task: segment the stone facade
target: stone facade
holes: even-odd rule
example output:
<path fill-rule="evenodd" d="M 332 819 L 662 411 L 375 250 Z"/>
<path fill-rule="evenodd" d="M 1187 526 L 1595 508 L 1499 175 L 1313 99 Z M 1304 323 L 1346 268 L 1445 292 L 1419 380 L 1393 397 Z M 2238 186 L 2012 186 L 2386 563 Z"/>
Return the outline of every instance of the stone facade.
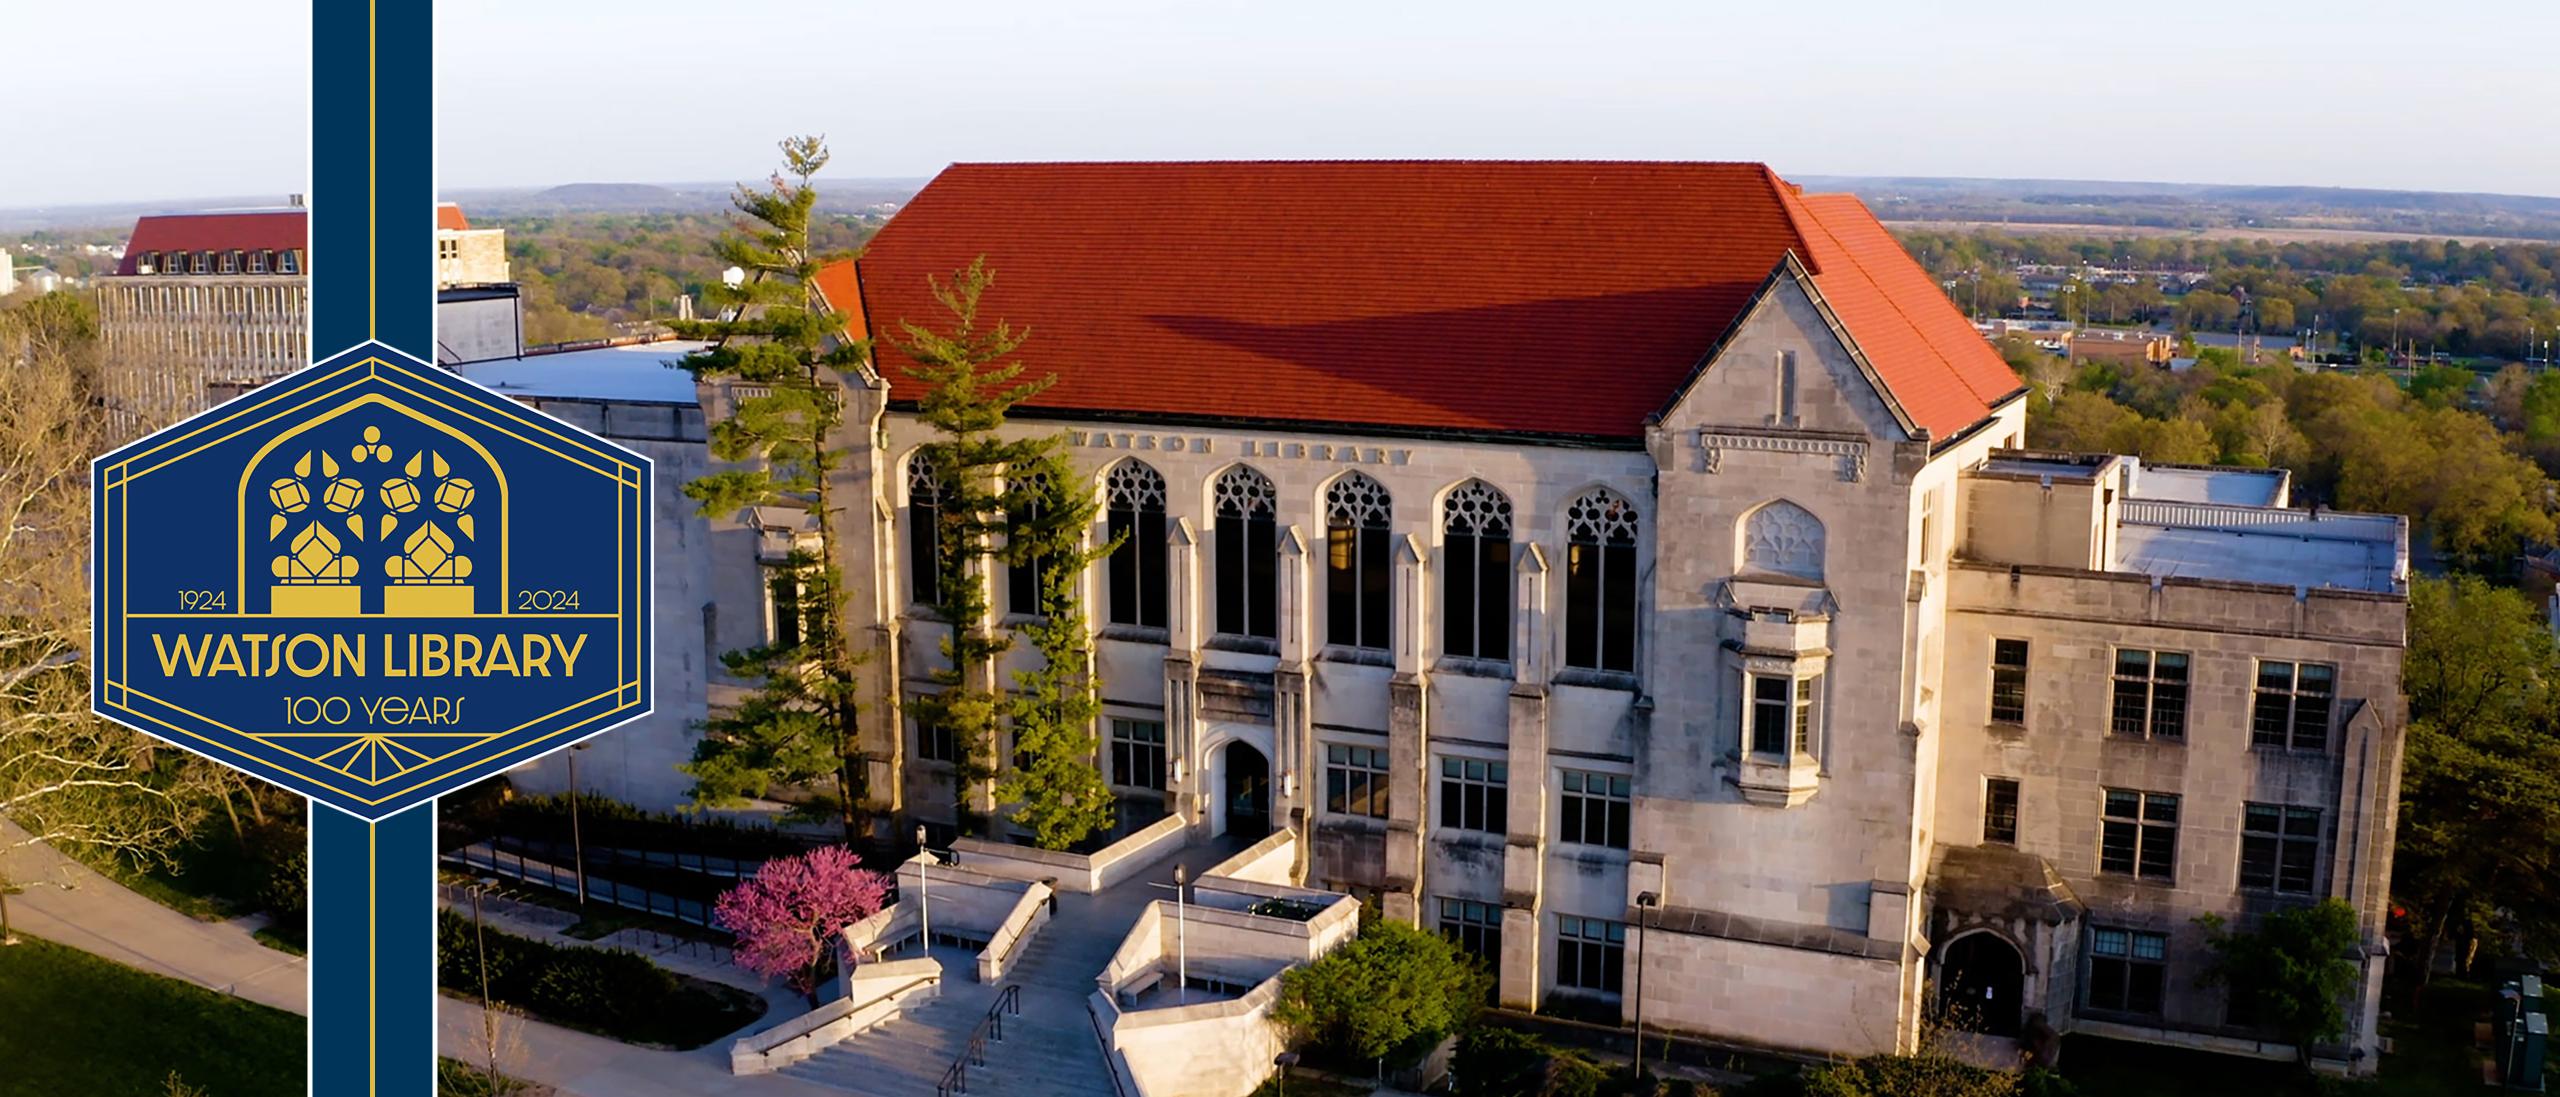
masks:
<path fill-rule="evenodd" d="M 1957 439 L 1912 438 L 1810 292 L 1780 277 L 1639 450 L 1133 424 L 1018 422 L 1017 432 L 1064 431 L 1097 493 L 1121 462 L 1141 462 L 1164 479 L 1170 607 L 1162 630 L 1103 625 L 1098 633 L 1108 759 L 1112 718 L 1164 726 L 1167 788 L 1127 787 L 1218 835 L 1236 825 L 1230 771 L 1268 766 L 1271 822 L 1306 836 L 1301 880 L 1378 897 L 1389 915 L 1439 926 L 1444 900 L 1498 913 L 1500 997 L 1523 1009 L 1574 999 L 1585 1009 L 1632 1019 L 1642 939 L 1647 1023 L 1740 1043 L 1827 1054 L 1914 1048 L 1935 1004 L 1936 946 L 1998 919 L 1940 903 L 1932 869 L 1948 850 L 1981 844 L 1984 778 L 2020 782 L 2018 849 L 2062 880 L 2068 920 L 2004 932 L 2037 991 L 2030 1009 L 2052 1026 L 2164 1039 L 2228 1033 L 2219 992 L 2203 988 L 2199 913 L 2241 917 L 2299 897 L 2254 896 L 2236 883 L 2243 802 L 2314 806 L 2327 822 L 2321 891 L 2354 902 L 2377 949 L 2402 719 L 2396 694 L 2403 595 L 2144 575 L 2120 567 L 2109 539 L 2133 490 L 2041 518 L 1981 471 L 2023 436 L 2022 400 Z M 927 690 L 946 627 L 908 599 L 909 461 L 929 432 L 874 393 L 843 490 L 882 518 L 844 562 L 872 637 L 872 696 L 893 700 Z M 1565 665 L 1567 510 L 1595 487 L 1634 503 L 1641 610 L 1632 672 Z M 1512 508 L 1515 659 L 1456 657 L 1442 645 L 1447 500 L 1470 480 L 1498 488 Z M 1391 499 L 1393 626 L 1384 650 L 1325 643 L 1327 491 L 1356 471 Z M 1217 478 L 1243 464 L 1273 485 L 1278 628 L 1268 641 L 1216 632 Z M 2246 745 L 2256 659 L 2336 665 L 2338 749 L 2270 753 Z M 2141 645 L 2192 652 L 2194 675 L 2185 742 L 2118 742 L 2107 731 L 2113 650 Z M 2103 788 L 2175 793 L 2186 798 L 2173 883 L 2122 879 L 2098 866 Z M 2168 933 L 2167 993 L 2156 1015 L 2084 1009 L 2084 939 L 2098 926 Z M 919 758 L 919 730 L 883 703 L 867 724 L 876 810 L 941 823 L 955 818 L 947 765 Z M 1813 680 L 1809 740 L 1780 758 L 1750 749 L 1750 674 Z M 1507 826 L 1500 833 L 1441 826 L 1446 760 L 1504 762 Z M 1567 776 L 1629 779 L 1630 834 L 1621 843 L 1562 834 Z M 2022 729 L 1985 723 L 1992 639 L 2029 640 L 2029 714 Z M 1383 749 L 1384 817 L 1330 805 L 1328 749 Z M 1753 517 L 1781 505 L 1811 517 L 1811 561 L 1755 557 Z M 2373 1016 L 2365 1009 L 2345 1050 L 2371 1048 Z M 1087 577 L 1088 605 L 1107 604 L 1107 567 Z M 1594 977 L 1585 958 L 1620 966 L 1614 978 Z"/>
<path fill-rule="evenodd" d="M 100 382 L 111 438 L 130 439 L 161 428 L 308 363 L 309 280 L 299 274 L 149 275 L 99 277 Z"/>

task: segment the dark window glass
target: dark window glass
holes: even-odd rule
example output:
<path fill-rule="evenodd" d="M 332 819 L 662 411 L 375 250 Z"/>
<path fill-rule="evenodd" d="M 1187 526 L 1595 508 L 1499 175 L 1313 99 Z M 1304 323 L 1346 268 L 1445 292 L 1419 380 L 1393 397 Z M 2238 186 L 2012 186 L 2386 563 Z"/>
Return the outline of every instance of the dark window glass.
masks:
<path fill-rule="evenodd" d="M 768 579 L 770 635 L 770 645 L 776 648 L 789 648 L 798 646 L 802 640 L 804 607 L 801 603 L 799 578 L 794 572 L 778 570 L 769 573 Z"/>
<path fill-rule="evenodd" d="M 1566 564 L 1566 662 L 1573 667 L 1626 672 L 1634 671 L 1636 600 L 1636 514 L 1631 504 L 1613 492 L 1598 488 L 1573 501 L 1567 512 L 1568 542 Z"/>
<path fill-rule="evenodd" d="M 1227 635 L 1276 638 L 1276 491 L 1270 479 L 1255 470 L 1240 466 L 1224 472 L 1216 483 L 1217 587 L 1216 632 Z"/>
<path fill-rule="evenodd" d="M 937 607 L 943 603 L 940 486 L 930 464 L 920 453 L 911 463 L 908 484 L 908 541 L 910 572 L 910 602 Z"/>
<path fill-rule="evenodd" d="M 1130 460 L 1114 467 L 1105 480 L 1107 535 L 1118 542 L 1107 564 L 1109 622 L 1113 624 L 1153 628 L 1167 627 L 1167 522 L 1165 481 L 1153 468 Z"/>
<path fill-rule="evenodd" d="M 1023 616 L 1039 616 L 1045 614 L 1043 589 L 1049 578 L 1051 559 L 1046 553 L 1024 559 L 1013 558 L 1008 552 L 1008 612 Z M 1032 474 L 1019 483 L 1008 485 L 1014 504 L 1010 509 L 1009 522 L 1015 536 L 1024 536 L 1039 524 L 1050 509 L 1049 494 L 1054 488 L 1045 474 Z"/>
<path fill-rule="evenodd" d="M 2115 669 L 2111 728 L 2114 734 L 2133 737 L 2178 738 L 2183 736 L 2188 686 L 2188 656 L 2183 653 L 2118 649 Z"/>
<path fill-rule="evenodd" d="M 2099 927 L 2092 930 L 2087 1001 L 2089 1008 L 2155 1016 L 2161 1012 L 2166 966 L 2165 956 L 2167 939 L 2164 934 Z"/>
<path fill-rule="evenodd" d="M 1616 995 L 1622 989 L 1626 927 L 1624 923 L 1571 916 L 1559 916 L 1556 980 L 1559 987 Z"/>
<path fill-rule="evenodd" d="M 1327 810 L 1332 814 L 1382 818 L 1387 817 L 1389 806 L 1388 750 L 1382 747 L 1358 747 L 1329 743 L 1326 748 Z"/>
<path fill-rule="evenodd" d="M 1998 639 L 1994 643 L 1990 720 L 1995 723 L 2022 724 L 2025 718 L 2029 644 L 2023 640 Z"/>
<path fill-rule="evenodd" d="M 955 738 L 947 727 L 918 719 L 917 724 L 919 758 L 929 761 L 955 763 L 959 761 L 959 749 Z"/>
<path fill-rule="evenodd" d="M 2101 871 L 2151 880 L 2167 881 L 2174 878 L 2179 799 L 2177 795 L 2110 789 L 2104 791 L 2101 844 Z"/>
<path fill-rule="evenodd" d="M 1631 802 L 1631 777 L 1567 770 L 1560 774 L 1562 790 L 1559 800 L 1561 809 L 1560 838 L 1562 842 L 1622 849 L 1630 848 Z"/>
<path fill-rule="evenodd" d="M 1166 762 L 1165 730 L 1160 722 L 1113 718 L 1112 729 L 1111 778 L 1114 785 L 1162 790 L 1166 787 Z"/>
<path fill-rule="evenodd" d="M 2019 782 L 2014 779 L 1993 777 L 1986 780 L 1983 828 L 1983 842 L 2013 846 L 2017 843 L 2020 790 Z"/>
<path fill-rule="evenodd" d="M 2322 813 L 2315 808 L 2251 803 L 2244 806 L 2241 887 L 2308 896 L 2317 890 Z"/>
<path fill-rule="evenodd" d="M 1467 953 L 1489 966 L 1498 965 L 1500 961 L 1502 910 L 1493 904 L 1446 898 L 1438 900 L 1440 931 Z"/>
<path fill-rule="evenodd" d="M 1494 833 L 1507 833 L 1507 763 L 1451 757 L 1440 759 L 1440 825 L 1445 828 Z"/>
<path fill-rule="evenodd" d="M 1360 472 L 1351 472 L 1336 481 L 1327 494 L 1327 642 L 1336 645 L 1384 650 L 1389 644 L 1392 578 L 1390 548 L 1391 502 L 1383 486 Z"/>
<path fill-rule="evenodd" d="M 1443 578 L 1443 646 L 1445 654 L 1490 659 L 1507 659 L 1511 620 L 1511 506 L 1505 495 L 1481 481 L 1471 481 L 1452 492 L 1447 503 L 1444 524 L 1446 574 Z"/>
<path fill-rule="evenodd" d="M 2260 661 L 2253 711 L 2252 742 L 2255 746 L 2282 749 L 2327 750 L 2334 693 L 2335 667 L 2323 664 Z"/>

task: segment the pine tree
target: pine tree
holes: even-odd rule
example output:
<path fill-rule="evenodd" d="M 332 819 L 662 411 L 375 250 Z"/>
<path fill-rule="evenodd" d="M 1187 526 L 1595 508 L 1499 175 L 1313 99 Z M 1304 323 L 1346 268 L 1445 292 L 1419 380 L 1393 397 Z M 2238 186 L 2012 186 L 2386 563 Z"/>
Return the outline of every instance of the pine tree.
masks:
<path fill-rule="evenodd" d="M 735 398 L 728 416 L 710 427 L 712 456 L 740 466 L 697 478 L 683 488 L 707 516 L 731 516 L 750 506 L 797 507 L 809 515 L 815 546 L 796 546 L 773 575 L 775 612 L 786 620 L 776 642 L 722 655 L 731 674 L 759 683 L 747 700 L 708 722 L 694 759 L 681 768 L 696 780 L 690 796 L 696 806 L 734 806 L 784 785 L 833 782 L 830 801 L 800 807 L 803 817 L 837 814 L 849 840 L 860 836 L 864 778 L 858 751 L 857 656 L 841 623 L 846 598 L 837 560 L 835 514 L 829 480 L 842 455 L 827 445 L 842 416 L 841 374 L 868 356 L 864 342 L 844 335 L 817 292 L 814 276 L 828 260 L 810 246 L 810 226 L 817 193 L 809 181 L 830 158 L 822 137 L 794 137 L 779 143 L 786 165 L 762 189 L 740 185 L 732 202 L 748 220 L 714 247 L 718 257 L 748 275 L 738 286 L 705 286 L 705 299 L 720 319 L 673 323 L 678 335 L 714 343 L 680 363 L 699 379 L 725 379 L 762 393 Z"/>
<path fill-rule="evenodd" d="M 1006 361 L 1028 336 L 1001 321 L 981 326 L 979 301 L 994 279 L 981 260 L 932 287 L 951 318 L 948 330 L 936 331 L 902 319 L 899 346 L 917 364 L 908 372 L 925 387 L 918 416 L 941 436 L 918 454 L 937 482 L 939 508 L 940 587 L 934 608 L 951 630 L 941 646 L 948 666 L 936 672 L 937 695 L 917 698 L 918 720 L 946 731 L 960 750 L 954 789 L 964 820 L 975 813 L 973 794 L 1016 807 L 1013 817 L 1045 848 L 1062 849 L 1109 825 L 1111 795 L 1094 761 L 1093 723 L 1100 713 L 1091 678 L 1090 639 L 1078 598 L 1078 576 L 1112 545 L 1087 550 L 1081 544 L 1097 505 L 1088 492 L 1076 490 L 1062 435 L 1004 438 L 1007 412 L 1055 383 L 1054 373 L 1026 380 L 1022 363 Z M 1021 630 L 1043 657 L 1039 668 L 1015 674 L 1014 692 L 999 692 L 994 664 L 1010 647 L 1011 637 L 991 626 L 990 577 L 999 558 L 1011 567 L 1037 567 L 1040 616 Z M 994 754 L 1001 720 L 1008 718 L 1015 735 L 1013 766 L 1000 769 Z"/>

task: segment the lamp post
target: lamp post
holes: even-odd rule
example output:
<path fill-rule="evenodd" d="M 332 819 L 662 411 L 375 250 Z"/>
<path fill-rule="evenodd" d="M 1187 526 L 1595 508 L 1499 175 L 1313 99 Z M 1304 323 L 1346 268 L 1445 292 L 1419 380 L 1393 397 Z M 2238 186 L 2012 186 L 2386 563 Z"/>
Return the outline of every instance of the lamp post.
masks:
<path fill-rule="evenodd" d="M 474 883 L 469 889 L 471 897 L 476 951 L 478 965 L 488 1083 L 493 1086 L 497 1084 L 497 1050 L 494 1009 L 490 996 L 482 912 L 482 894 L 489 881 L 483 880 Z"/>
<path fill-rule="evenodd" d="M 586 909 L 589 900 L 586 868 L 583 853 L 582 833 L 579 814 L 580 786 L 578 781 L 576 761 L 579 753 L 586 749 L 586 744 L 577 744 L 567 754 L 570 818 L 572 826 L 573 854 L 577 888 L 577 901 L 582 912 Z"/>
<path fill-rule="evenodd" d="M 1636 971 L 1634 980 L 1635 1006 L 1634 1020 L 1635 1036 L 1634 1075 L 1639 1084 L 1644 1076 L 1643 1011 L 1644 1003 L 1642 988 L 1646 939 L 1652 912 L 1657 909 L 1659 901 L 1657 893 L 1645 890 L 1636 897 L 1636 905 L 1639 910 Z"/>
<path fill-rule="evenodd" d="M 930 932 L 930 906 L 928 869 L 931 856 L 926 844 L 926 828 L 920 823 L 915 830 L 919 848 L 919 872 L 921 944 L 924 955 L 929 956 L 931 947 Z"/>
<path fill-rule="evenodd" d="M 1176 865 L 1174 876 L 1177 911 L 1177 953 L 1178 1004 L 1187 1004 L 1187 911 L 1185 894 L 1187 879 L 1187 872 L 1184 866 Z"/>

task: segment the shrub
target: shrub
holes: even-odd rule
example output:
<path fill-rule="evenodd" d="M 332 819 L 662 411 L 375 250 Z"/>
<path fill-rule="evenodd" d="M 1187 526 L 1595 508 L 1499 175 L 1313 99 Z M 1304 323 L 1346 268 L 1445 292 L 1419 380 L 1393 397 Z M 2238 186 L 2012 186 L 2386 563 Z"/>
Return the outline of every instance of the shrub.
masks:
<path fill-rule="evenodd" d="M 1400 1047 L 1431 1042 L 1466 1026 L 1488 992 L 1488 980 L 1473 960 L 1445 937 L 1398 922 L 1383 920 L 1363 926 L 1358 937 L 1314 963 L 1286 972 L 1273 1016 L 1326 1051 L 1353 1060 L 1375 1060 Z"/>
<path fill-rule="evenodd" d="M 684 981 L 642 955 L 625 950 L 556 946 L 496 931 L 477 933 L 470 919 L 449 911 L 441 917 L 439 932 L 439 983 L 447 989 L 474 999 L 481 994 L 484 953 L 488 997 L 553 1022 L 630 1041 L 690 1047 L 735 1029 L 763 1012 L 760 997 Z"/>
<path fill-rule="evenodd" d="M 1817 1068 L 1803 1075 L 1802 1093 L 1807 1097 L 2016 1097 L 2019 1090 L 2019 1075 L 1973 1066 L 1942 1054 L 1876 1055 Z"/>

